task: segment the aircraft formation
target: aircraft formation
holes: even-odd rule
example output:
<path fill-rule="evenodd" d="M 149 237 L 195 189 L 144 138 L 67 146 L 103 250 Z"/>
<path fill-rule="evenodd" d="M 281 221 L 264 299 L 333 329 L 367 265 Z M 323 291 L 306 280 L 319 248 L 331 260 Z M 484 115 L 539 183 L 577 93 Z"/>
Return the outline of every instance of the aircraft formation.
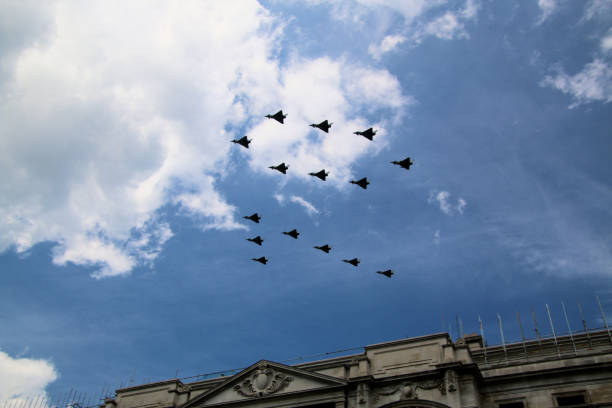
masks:
<path fill-rule="evenodd" d="M 356 135 L 362 136 L 372 142 L 377 131 L 370 127 L 366 130 L 353 132 Z M 414 164 L 410 157 L 407 157 L 402 160 L 392 161 L 391 163 L 407 170 Z M 325 120 L 317 124 L 310 124 L 311 127 L 319 129 L 328 134 L 333 123 Z M 275 120 L 282 124 L 287 116 L 282 110 L 272 114 L 265 115 L 266 118 Z M 329 174 L 324 168 L 319 171 L 309 173 L 310 176 L 316 177 L 325 182 Z M 230 141 L 237 144 L 248 149 L 252 139 L 248 139 L 246 135 L 241 138 Z M 359 180 L 351 180 L 350 183 L 358 186 L 365 190 L 370 183 L 366 177 Z M 275 166 L 269 166 L 269 169 L 276 170 L 283 174 L 287 173 L 289 166 L 283 162 Z M 261 217 L 257 212 L 248 216 L 243 216 L 243 218 L 259 224 Z M 295 228 L 290 231 L 284 231 L 281 233 L 297 240 L 300 234 Z M 262 237 L 258 235 L 252 238 L 245 239 L 261 247 L 264 241 Z M 314 246 L 313 248 L 329 254 L 333 248 L 327 244 L 319 246 Z M 361 261 L 357 258 L 351 259 L 342 259 L 342 261 L 351 265 L 357 268 Z M 390 279 L 394 274 L 393 270 L 389 269 L 382 271 L 375 272 Z M 264 256 L 257 258 L 250 258 L 254 261 L 266 265 L 269 260 Z"/>

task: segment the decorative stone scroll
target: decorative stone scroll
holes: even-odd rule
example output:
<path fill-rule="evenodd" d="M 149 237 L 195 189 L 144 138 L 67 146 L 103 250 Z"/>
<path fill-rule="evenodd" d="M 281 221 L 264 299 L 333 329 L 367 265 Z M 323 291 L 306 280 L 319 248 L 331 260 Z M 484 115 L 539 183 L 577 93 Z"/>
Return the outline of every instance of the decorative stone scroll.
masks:
<path fill-rule="evenodd" d="M 379 400 L 381 396 L 389 396 L 393 395 L 399 391 L 402 384 L 399 384 L 394 386 L 381 388 L 374 391 L 374 400 L 377 401 Z"/>
<path fill-rule="evenodd" d="M 357 400 L 359 405 L 367 404 L 369 398 L 368 397 L 369 386 L 365 383 L 360 383 L 359 385 L 358 383 L 357 394 Z"/>
<path fill-rule="evenodd" d="M 293 377 L 287 375 L 269 368 L 267 364 L 263 364 L 256 369 L 256 371 L 249 378 L 232 388 L 239 394 L 246 397 L 260 397 L 276 393 L 286 387 L 293 379 Z"/>
<path fill-rule="evenodd" d="M 446 395 L 447 388 L 445 382 L 445 378 L 439 378 L 433 380 L 401 383 L 394 386 L 382 388 L 374 391 L 374 400 L 378 401 L 381 396 L 391 396 L 401 391 L 400 399 L 418 399 L 418 390 L 429 390 L 437 388 L 442 395 Z"/>
<path fill-rule="evenodd" d="M 451 369 L 450 369 L 445 372 L 445 377 L 446 387 L 449 393 L 450 392 L 455 392 L 457 389 L 457 375 L 455 371 Z"/>

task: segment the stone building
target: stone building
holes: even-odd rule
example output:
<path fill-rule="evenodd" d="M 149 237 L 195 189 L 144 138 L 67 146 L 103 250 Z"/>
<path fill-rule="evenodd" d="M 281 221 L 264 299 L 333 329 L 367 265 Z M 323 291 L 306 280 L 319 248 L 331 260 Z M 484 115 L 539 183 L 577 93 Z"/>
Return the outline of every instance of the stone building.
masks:
<path fill-rule="evenodd" d="M 612 407 L 612 338 L 608 330 L 483 348 L 482 337 L 468 334 L 454 343 L 446 332 L 365 346 L 363 353 L 292 365 L 262 360 L 234 375 L 185 383 L 176 379 L 125 388 L 116 391 L 116 396 L 105 400 L 104 408 L 285 408 L 369 408 L 464 407 L 503 408 L 572 406 L 577 407 Z"/>

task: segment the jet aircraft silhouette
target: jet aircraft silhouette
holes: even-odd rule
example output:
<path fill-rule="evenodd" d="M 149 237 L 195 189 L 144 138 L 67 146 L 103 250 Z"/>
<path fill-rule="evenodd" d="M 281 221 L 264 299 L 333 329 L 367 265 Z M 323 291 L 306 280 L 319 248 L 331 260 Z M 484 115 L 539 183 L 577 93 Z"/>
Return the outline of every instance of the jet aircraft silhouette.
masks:
<path fill-rule="evenodd" d="M 356 181 L 350 181 L 350 183 L 355 184 L 364 189 L 367 189 L 367 187 L 370 183 L 367 179 L 367 177 L 365 177 L 361 179 Z"/>
<path fill-rule="evenodd" d="M 348 263 L 356 267 L 357 267 L 360 262 L 361 261 L 357 258 L 352 258 L 354 259 L 346 260 L 348 259 L 343 259 L 343 262 Z"/>
<path fill-rule="evenodd" d="M 261 263 L 265 265 L 268 261 L 269 260 L 264 257 L 266 256 L 263 256 L 259 258 L 250 258 L 254 261 L 260 262 Z"/>
<path fill-rule="evenodd" d="M 283 232 L 283 234 L 287 235 L 297 240 L 300 233 L 295 229 L 294 229 L 288 232 Z"/>
<path fill-rule="evenodd" d="M 245 239 L 256 244 L 260 246 L 262 245 L 263 241 L 263 239 L 259 236 L 257 236 L 253 238 L 249 238 Z"/>
<path fill-rule="evenodd" d="M 260 223 L 259 222 L 261 218 L 257 213 L 255 213 L 249 216 L 243 216 L 243 218 L 248 219 L 256 223 Z"/>
<path fill-rule="evenodd" d="M 394 273 L 390 268 L 389 270 L 383 271 L 377 271 L 376 273 L 383 275 L 389 278 L 391 278 Z"/>
<path fill-rule="evenodd" d="M 326 180 L 326 177 L 330 174 L 324 170 L 326 169 L 322 169 L 322 170 L 316 173 L 309 173 L 309 175 L 317 177 L 324 181 Z"/>
<path fill-rule="evenodd" d="M 284 162 L 276 166 L 269 166 L 270 169 L 276 170 L 282 173 L 282 174 L 286 174 L 286 172 L 289 167 L 287 164 L 286 166 Z"/>
<path fill-rule="evenodd" d="M 370 128 L 368 129 L 363 131 L 358 131 L 354 132 L 354 134 L 363 136 L 369 140 L 372 141 L 374 136 L 376 135 L 377 131 Z"/>
<path fill-rule="evenodd" d="M 324 121 L 318 124 L 312 124 L 309 126 L 313 127 L 318 128 L 326 133 L 327 134 L 333 123 L 334 122 L 330 123 L 326 120 L 324 120 Z"/>
<path fill-rule="evenodd" d="M 326 244 L 322 246 L 315 246 L 312 248 L 318 249 L 326 253 L 330 253 L 329 252 L 332 248 L 328 245 Z"/>
<path fill-rule="evenodd" d="M 273 115 L 271 115 L 269 114 L 264 117 L 271 119 L 274 119 L 281 123 L 282 124 L 284 123 L 284 119 L 288 116 L 285 114 L 284 115 L 282 110 L 279 110 L 278 112 Z"/>
<path fill-rule="evenodd" d="M 244 147 L 248 149 L 249 148 L 249 144 L 252 140 L 253 139 L 248 139 L 247 136 L 243 136 L 242 138 L 232 140 L 233 143 L 235 143 L 239 144 Z"/>
<path fill-rule="evenodd" d="M 400 161 L 393 161 L 390 163 L 397 165 L 398 165 L 407 170 L 409 170 L 411 165 L 414 164 L 410 158 L 411 157 L 408 157 Z"/>

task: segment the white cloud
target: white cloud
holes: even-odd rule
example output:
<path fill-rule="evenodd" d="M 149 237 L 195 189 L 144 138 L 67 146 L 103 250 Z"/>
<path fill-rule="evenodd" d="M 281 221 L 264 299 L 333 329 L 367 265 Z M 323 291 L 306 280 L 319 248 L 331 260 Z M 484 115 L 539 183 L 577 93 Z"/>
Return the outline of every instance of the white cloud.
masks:
<path fill-rule="evenodd" d="M 465 6 L 463 10 L 460 11 L 460 15 L 465 19 L 470 20 L 475 18 L 479 9 L 479 7 L 478 3 L 474 0 L 466 0 Z"/>
<path fill-rule="evenodd" d="M 451 194 L 445 191 L 439 191 L 435 196 L 435 200 L 437 200 L 439 204 L 440 208 L 441 211 L 447 215 L 451 215 L 453 210 L 452 206 L 451 205 L 448 201 L 448 199 L 450 195 Z M 431 203 L 434 200 L 430 200 Z"/>
<path fill-rule="evenodd" d="M 585 22 L 594 18 L 607 19 L 612 12 L 612 0 L 591 0 L 585 9 L 581 22 Z"/>
<path fill-rule="evenodd" d="M 544 22 L 554 12 L 558 5 L 557 0 L 538 0 L 538 7 L 540 8 L 541 14 L 537 24 L 540 24 Z"/>
<path fill-rule="evenodd" d="M 428 200 L 428 203 L 432 204 L 437 202 L 441 211 L 446 215 L 451 216 L 456 213 L 463 214 L 466 207 L 468 203 L 462 198 L 460 196 L 456 203 L 457 204 L 452 204 L 450 198 L 451 194 L 447 191 L 441 191 L 431 190 Z"/>
<path fill-rule="evenodd" d="M 300 196 L 293 195 L 289 198 L 291 202 L 296 203 L 302 206 L 310 216 L 317 214 L 319 214 L 319 210 L 312 204 Z"/>
<path fill-rule="evenodd" d="M 405 24 L 409 24 L 415 19 L 420 16 L 426 11 L 432 8 L 445 4 L 448 0 L 356 0 L 353 2 L 340 2 L 333 0 L 306 0 L 310 4 L 318 4 L 327 3 L 332 6 L 332 16 L 337 19 L 346 20 L 353 22 L 357 22 L 362 21 L 360 17 L 367 13 L 372 13 L 374 10 L 379 12 L 390 11 L 396 12 L 403 16 Z"/>
<path fill-rule="evenodd" d="M 531 225 L 510 225 L 504 221 L 502 228 L 493 228 L 491 232 L 508 250 L 512 255 L 524 265 L 526 271 L 541 273 L 557 277 L 570 277 L 594 275 L 611 276 L 610 266 L 612 259 L 612 255 L 607 244 L 582 227 L 580 223 L 568 222 L 564 220 L 546 220 L 549 222 L 542 224 L 530 218 Z M 537 224 L 537 228 L 532 227 Z"/>
<path fill-rule="evenodd" d="M 602 101 L 606 103 L 612 101 L 612 69 L 607 63 L 600 59 L 595 59 L 593 62 L 586 64 L 582 71 L 572 76 L 565 73 L 561 68 L 557 68 L 558 73 L 555 77 L 547 76 L 539 83 L 541 87 L 549 86 L 573 97 L 574 101 L 569 107 L 573 108 L 581 104 L 596 101 Z"/>
<path fill-rule="evenodd" d="M 279 204 L 280 205 L 284 205 L 285 199 L 284 195 L 280 194 L 274 194 L 274 198 L 276 199 Z"/>
<path fill-rule="evenodd" d="M 379 61 L 382 55 L 395 49 L 399 45 L 406 41 L 406 37 L 399 35 L 386 35 L 379 44 L 371 44 L 368 48 L 369 54 L 375 59 Z"/>
<path fill-rule="evenodd" d="M 413 35 L 413 41 L 417 43 L 421 42 L 425 37 L 433 36 L 444 40 L 463 39 L 470 38 L 465 28 L 465 22 L 475 19 L 477 15 L 478 5 L 472 0 L 467 0 L 463 9 L 456 11 L 448 11 L 430 21 L 423 24 L 417 29 Z"/>
<path fill-rule="evenodd" d="M 227 203 L 217 191 L 206 191 L 198 193 L 183 193 L 174 198 L 175 203 L 180 203 L 183 209 L 193 216 L 203 218 L 203 229 L 215 228 L 221 230 L 246 229 L 246 226 L 235 221 L 233 215 L 236 209 L 236 207 Z"/>
<path fill-rule="evenodd" d="M 400 13 L 404 18 L 406 24 L 410 23 L 416 18 L 422 15 L 426 11 L 430 9 L 446 3 L 446 0 L 356 0 L 362 4 L 368 6 L 386 7 Z"/>
<path fill-rule="evenodd" d="M 281 107 L 288 115 L 284 125 L 265 118 L 255 122 L 247 132 L 253 139 L 248 160 L 253 170 L 271 175 L 268 166 L 282 161 L 291 166 L 284 178 L 288 180 L 296 178 L 312 183 L 319 181 L 318 186 L 334 186 L 338 188 L 346 188 L 351 172 L 351 164 L 366 154 L 375 154 L 386 146 L 388 134 L 386 130 L 387 122 L 371 123 L 357 113 L 365 110 L 384 111 L 386 116 L 399 117 L 406 106 L 414 102 L 412 98 L 403 96 L 398 80 L 387 71 L 354 66 L 342 60 L 332 60 L 328 58 L 305 60 L 297 58 L 280 71 L 281 81 L 266 93 L 255 95 L 251 98 L 253 106 L 263 107 L 256 114 L 260 116 Z M 378 129 L 376 144 L 354 135 L 354 131 L 370 127 Z M 307 125 L 311 123 L 318 123 L 325 119 L 333 123 L 328 135 Z M 330 174 L 326 183 L 307 175 L 325 168 Z"/>
<path fill-rule="evenodd" d="M 525 271 L 546 274 L 551 276 L 568 278 L 585 277 L 591 275 L 612 276 L 612 249 L 609 241 L 601 238 L 601 234 L 597 226 L 591 223 L 591 218 L 583 216 L 576 216 L 576 207 L 560 198 L 563 193 L 545 186 L 537 186 L 537 193 L 542 204 L 537 206 L 530 203 L 524 208 L 501 208 L 488 219 L 485 233 L 500 243 L 506 252 L 511 255 L 522 264 Z M 573 171 L 565 176 L 567 182 L 579 187 L 578 194 L 598 210 L 608 215 L 612 212 L 607 204 L 612 200 L 612 193 L 608 184 L 580 171 Z M 516 170 L 515 178 L 519 179 L 525 176 L 520 168 Z"/>
<path fill-rule="evenodd" d="M 439 245 L 440 241 L 440 231 L 438 230 L 437 229 L 434 233 L 433 242 L 435 245 Z"/>
<path fill-rule="evenodd" d="M 612 50 L 612 29 L 608 31 L 608 32 L 602 39 L 600 44 L 602 51 L 606 53 Z"/>
<path fill-rule="evenodd" d="M 534 50 L 531 54 L 530 58 L 529 59 L 529 64 L 533 66 L 537 66 L 541 59 L 541 52 L 537 51 L 539 50 Z"/>
<path fill-rule="evenodd" d="M 233 218 L 234 207 L 226 203 L 214 188 L 212 174 L 223 168 L 230 145 L 223 129 L 224 123 L 243 120 L 244 114 L 229 88 L 240 72 L 250 72 L 250 76 L 275 76 L 276 62 L 268 57 L 276 34 L 264 9 L 255 2 L 204 3 L 193 1 L 166 2 L 155 6 L 146 1 L 123 2 L 117 1 L 93 2 L 86 6 L 78 2 L 58 1 L 45 17 L 52 21 L 53 33 L 43 42 L 32 41 L 22 48 L 6 76 L 1 79 L 6 97 L 0 101 L 0 167 L 4 180 L 0 189 L 0 251 L 13 247 L 20 253 L 41 241 L 56 241 L 53 261 L 58 264 L 72 263 L 98 266 L 97 277 L 127 273 L 136 266 L 150 262 L 171 234 L 167 222 L 156 222 L 158 209 L 168 202 L 178 203 L 189 212 L 207 219 L 207 225 L 225 229 L 238 227 Z M 173 201 L 166 193 L 177 184 L 186 192 Z M 0 9 L 1 21 L 16 13 L 14 4 Z M 24 21 L 23 31 L 41 20 Z M 16 37 L 21 27 L 14 27 Z"/>
<path fill-rule="evenodd" d="M 465 208 L 467 204 L 467 203 L 463 198 L 459 198 L 458 201 L 456 208 L 459 213 L 462 214 L 463 214 Z"/>
<path fill-rule="evenodd" d="M 375 16 L 376 23 L 372 23 L 370 18 L 368 29 L 374 33 L 375 41 L 369 45 L 368 52 L 374 59 L 379 60 L 384 54 L 393 50 L 403 43 L 417 44 L 430 35 L 441 39 L 448 40 L 470 37 L 465 28 L 465 22 L 476 19 L 480 4 L 475 0 L 465 0 L 463 8 L 456 10 L 447 10 L 442 13 L 431 12 L 447 4 L 448 0 L 356 0 L 352 2 L 336 2 L 332 0 L 309 0 L 308 3 L 313 4 L 329 3 L 331 7 L 331 15 L 335 18 L 355 24 L 365 24 L 364 15 Z M 391 19 L 390 14 L 400 14 L 403 18 L 403 33 L 391 35 L 387 33 Z"/>
<path fill-rule="evenodd" d="M 281 157 L 292 165 L 289 175 L 308 179 L 307 173 L 325 166 L 331 173 L 329 184 L 338 186 L 350 176 L 350 166 L 357 158 L 385 147 L 385 122 L 369 123 L 356 113 L 362 109 L 384 109 L 397 117 L 411 99 L 402 95 L 398 80 L 386 71 L 354 66 L 342 60 L 300 58 L 297 54 L 291 63 L 281 66 L 275 53 L 283 25 L 255 1 L 204 2 L 187 0 L 153 3 L 144 0 L 88 2 L 59 0 L 47 7 L 39 6 L 39 2 L 12 2 L 0 8 L 0 22 L 19 16 L 19 24 L 4 25 L 1 30 L 13 30 L 0 39 L 0 49 L 11 49 L 14 57 L 2 60 L 0 74 L 0 173 L 0 252 L 13 248 L 21 254 L 42 241 L 56 242 L 52 260 L 58 265 L 72 263 L 97 267 L 95 278 L 129 273 L 134 267 L 152 263 L 172 234 L 159 209 L 171 203 L 201 222 L 202 228 L 232 229 L 244 227 L 234 219 L 235 209 L 215 187 L 215 180 L 225 173 L 234 136 L 225 129 L 281 107 L 291 114 L 285 127 L 265 119 L 253 125 L 250 136 L 254 137 L 250 158 L 251 167 L 267 166 Z M 335 122 L 331 137 L 307 135 L 310 128 L 304 124 L 326 118 Z M 380 143 L 368 145 L 352 135 L 354 129 L 377 126 Z M 25 38 L 9 45 L 8 38 Z"/>
<path fill-rule="evenodd" d="M 18 358 L 13 358 L 6 353 L 0 350 L 0 384 L 0 402 L 3 402 L 7 405 L 12 405 L 17 406 L 18 403 L 24 403 L 26 399 L 45 395 L 45 388 L 59 377 L 52 362 L 40 359 Z"/>
<path fill-rule="evenodd" d="M 302 197 L 294 195 L 289 196 L 289 202 L 295 203 L 302 206 L 309 216 L 311 216 L 321 213 L 313 204 L 306 200 Z M 281 206 L 284 206 L 286 202 L 286 197 L 282 194 L 276 193 L 278 194 L 274 194 L 274 197 Z"/>
<path fill-rule="evenodd" d="M 463 38 L 467 37 L 467 33 L 465 32 L 463 24 L 459 20 L 456 14 L 448 12 L 425 25 L 423 32 L 426 35 L 434 36 L 443 39 L 450 40 L 454 38 Z"/>

